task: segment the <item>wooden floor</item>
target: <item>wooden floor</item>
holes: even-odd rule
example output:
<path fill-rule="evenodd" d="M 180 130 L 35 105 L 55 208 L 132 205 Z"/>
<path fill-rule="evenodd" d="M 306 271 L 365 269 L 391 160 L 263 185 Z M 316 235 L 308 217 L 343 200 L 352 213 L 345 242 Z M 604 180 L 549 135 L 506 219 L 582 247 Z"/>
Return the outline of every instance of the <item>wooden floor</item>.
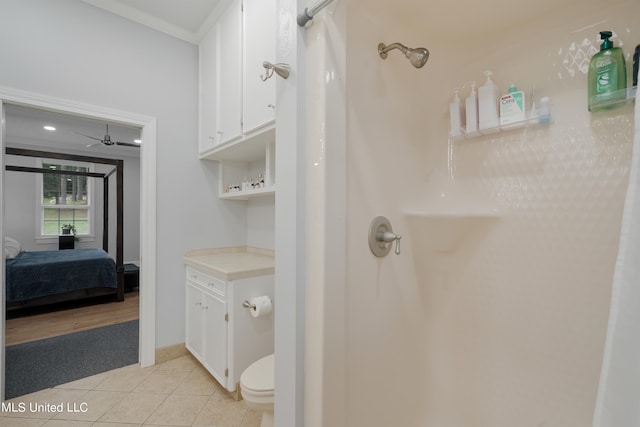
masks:
<path fill-rule="evenodd" d="M 139 295 L 137 291 L 125 294 L 125 301 L 106 303 L 23 317 L 6 320 L 5 342 L 7 346 L 66 334 L 138 319 L 139 315 Z"/>

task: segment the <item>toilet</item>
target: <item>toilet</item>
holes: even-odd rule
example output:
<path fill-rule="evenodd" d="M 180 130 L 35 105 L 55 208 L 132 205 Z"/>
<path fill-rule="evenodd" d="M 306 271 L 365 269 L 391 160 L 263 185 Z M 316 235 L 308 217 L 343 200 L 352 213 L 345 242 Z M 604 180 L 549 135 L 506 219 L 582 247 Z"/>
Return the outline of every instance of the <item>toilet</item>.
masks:
<path fill-rule="evenodd" d="M 274 393 L 274 379 L 275 361 L 274 354 L 270 354 L 252 363 L 242 374 L 240 378 L 240 387 L 242 396 L 248 406 L 258 410 L 263 411 L 261 427 L 273 427 Z"/>

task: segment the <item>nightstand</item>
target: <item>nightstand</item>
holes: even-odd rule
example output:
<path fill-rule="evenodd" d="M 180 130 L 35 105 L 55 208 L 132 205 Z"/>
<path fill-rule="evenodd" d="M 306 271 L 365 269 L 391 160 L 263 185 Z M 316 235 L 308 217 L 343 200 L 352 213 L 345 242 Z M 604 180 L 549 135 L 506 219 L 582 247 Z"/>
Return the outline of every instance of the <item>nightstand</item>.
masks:
<path fill-rule="evenodd" d="M 75 236 L 73 235 L 59 235 L 59 250 L 70 249 L 74 249 L 75 240 Z"/>

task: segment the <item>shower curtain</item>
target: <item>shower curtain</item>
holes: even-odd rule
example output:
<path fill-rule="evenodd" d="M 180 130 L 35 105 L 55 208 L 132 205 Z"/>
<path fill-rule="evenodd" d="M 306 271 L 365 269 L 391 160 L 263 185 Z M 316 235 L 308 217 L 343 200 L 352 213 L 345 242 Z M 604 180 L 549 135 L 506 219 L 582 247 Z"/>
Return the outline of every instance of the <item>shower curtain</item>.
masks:
<path fill-rule="evenodd" d="M 640 90 L 636 95 L 633 151 L 629 182 L 622 221 L 619 249 L 615 269 L 607 336 L 593 423 L 593 427 L 631 427 L 640 426 L 640 98 Z"/>

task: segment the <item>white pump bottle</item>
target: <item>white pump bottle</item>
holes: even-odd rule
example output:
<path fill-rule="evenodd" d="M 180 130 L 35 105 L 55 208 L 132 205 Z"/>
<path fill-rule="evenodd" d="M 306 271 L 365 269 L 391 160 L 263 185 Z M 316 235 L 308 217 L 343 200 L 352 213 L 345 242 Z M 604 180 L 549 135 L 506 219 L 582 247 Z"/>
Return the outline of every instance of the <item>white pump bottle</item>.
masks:
<path fill-rule="evenodd" d="M 480 131 L 492 128 L 498 128 L 499 124 L 498 102 L 500 95 L 498 87 L 491 78 L 493 72 L 489 71 L 485 71 L 484 74 L 487 79 L 484 85 L 481 86 L 478 90 L 479 127 Z"/>
<path fill-rule="evenodd" d="M 476 87 L 476 83 L 471 81 L 471 91 L 470 95 L 466 98 L 465 102 L 466 122 L 466 131 L 469 135 L 469 133 L 473 133 L 478 131 L 478 100 L 475 87 Z"/>

